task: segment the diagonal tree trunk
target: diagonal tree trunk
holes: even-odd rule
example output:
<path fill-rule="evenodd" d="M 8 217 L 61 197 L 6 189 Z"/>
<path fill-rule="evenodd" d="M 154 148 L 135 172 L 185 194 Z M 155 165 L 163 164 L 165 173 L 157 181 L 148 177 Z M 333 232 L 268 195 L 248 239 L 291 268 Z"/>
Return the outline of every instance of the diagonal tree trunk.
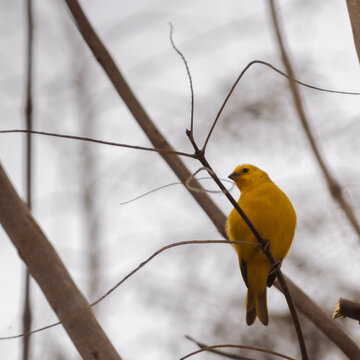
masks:
<path fill-rule="evenodd" d="M 38 283 L 49 303 L 56 313 L 72 341 L 83 359 L 92 359 L 120 360 L 120 357 L 97 321 L 85 298 L 79 290 L 66 269 L 60 258 L 32 216 L 28 208 L 18 195 L 0 164 L 0 223 L 17 249 L 20 256 L 26 265 L 31 275 Z"/>

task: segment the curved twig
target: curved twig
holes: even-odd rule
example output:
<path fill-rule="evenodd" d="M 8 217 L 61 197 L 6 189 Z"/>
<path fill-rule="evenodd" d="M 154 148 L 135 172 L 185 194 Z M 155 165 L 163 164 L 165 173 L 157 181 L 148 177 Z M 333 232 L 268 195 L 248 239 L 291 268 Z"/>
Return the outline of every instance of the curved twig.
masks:
<path fill-rule="evenodd" d="M 119 203 L 119 205 L 126 205 L 153 193 L 155 192 L 171 186 L 178 185 L 185 185 L 181 182 L 179 181 L 177 182 L 169 183 L 158 187 L 149 191 L 146 192 L 133 198 Z M 220 190 L 207 190 L 202 188 L 200 189 L 194 188 L 192 186 L 190 190 L 197 191 L 199 190 L 204 192 L 221 193 L 223 192 Z M 221 180 L 232 184 L 229 190 L 227 191 L 231 191 L 235 185 L 234 182 L 226 179 L 220 178 Z M 198 181 L 203 180 L 212 179 L 209 177 L 203 177 L 197 179 Z M 194 175 L 193 173 L 192 178 L 192 180 Z M 189 188 L 188 186 L 185 187 Z"/>
<path fill-rule="evenodd" d="M 191 109 L 190 124 L 190 128 L 193 134 L 194 130 L 193 128 L 194 116 L 194 93 L 192 79 L 189 67 L 186 59 L 182 52 L 177 48 L 173 39 L 173 26 L 171 22 L 169 22 L 170 28 L 170 33 L 169 35 L 171 44 L 175 51 L 178 53 L 182 60 L 186 68 L 187 75 L 189 80 L 190 87 L 191 101 Z"/>
<path fill-rule="evenodd" d="M 220 190 L 209 190 L 202 188 L 197 188 L 190 185 L 190 182 L 194 180 L 196 175 L 201 171 L 204 171 L 211 172 L 212 170 L 206 167 L 201 167 L 196 171 L 186 180 L 185 185 L 190 191 L 198 192 L 217 193 L 221 193 L 224 191 Z M 229 191 L 228 189 L 227 191 Z"/>
<path fill-rule="evenodd" d="M 352 92 L 342 91 L 327 89 L 316 86 L 311 85 L 301 81 L 292 78 L 284 72 L 280 70 L 271 64 L 265 61 L 259 60 L 253 60 L 246 65 L 237 78 L 228 93 L 217 114 L 204 143 L 202 150 L 204 153 L 206 148 L 213 131 L 228 101 L 239 82 L 243 76 L 252 66 L 256 64 L 260 64 L 268 67 L 276 72 L 281 75 L 289 79 L 291 78 L 293 81 L 305 87 L 316 90 L 331 93 L 347 95 L 360 95 L 360 92 Z"/>
<path fill-rule="evenodd" d="M 253 346 L 239 345 L 229 344 L 213 345 L 209 346 L 205 344 L 201 343 L 189 336 L 184 336 L 188 339 L 198 345 L 201 349 L 193 352 L 183 357 L 178 360 L 183 360 L 201 352 L 206 351 L 220 353 L 216 351 L 212 351 L 213 349 L 222 348 L 234 348 L 251 350 L 260 352 L 280 357 L 284 359 L 291 360 L 295 360 L 295 359 L 286 355 L 280 353 L 265 349 Z M 243 360 L 253 360 L 249 358 L 233 354 L 222 353 L 220 354 L 229 358 Z"/>
<path fill-rule="evenodd" d="M 33 52 L 34 43 L 33 38 L 34 29 L 33 22 L 33 0 L 27 0 L 26 4 L 27 20 L 27 57 L 26 80 L 26 95 L 25 116 L 25 121 L 27 130 L 32 130 L 33 126 L 33 59 L 34 61 Z M 23 332 L 25 333 L 30 331 L 32 324 L 31 292 L 31 277 L 28 269 L 26 267 L 25 272 L 24 297 L 22 318 L 23 322 Z M 26 137 L 26 166 L 26 201 L 30 211 L 32 208 L 32 190 L 33 156 L 33 151 L 32 136 L 29 132 Z M 30 351 L 30 337 L 25 336 L 23 340 L 22 356 L 23 360 L 28 360 Z"/>

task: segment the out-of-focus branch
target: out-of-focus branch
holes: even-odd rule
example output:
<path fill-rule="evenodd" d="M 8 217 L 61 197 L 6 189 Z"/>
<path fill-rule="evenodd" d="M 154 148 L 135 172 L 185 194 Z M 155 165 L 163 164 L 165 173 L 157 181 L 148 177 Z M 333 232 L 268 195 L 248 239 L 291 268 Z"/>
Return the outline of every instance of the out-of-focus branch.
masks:
<path fill-rule="evenodd" d="M 359 302 L 346 299 L 340 298 L 334 310 L 333 314 L 333 318 L 335 319 L 341 317 L 347 317 L 352 319 L 357 320 L 360 322 L 360 304 Z"/>
<path fill-rule="evenodd" d="M 271 251 L 268 240 L 264 239 L 236 201 L 226 189 L 210 166 L 203 151 L 199 149 L 194 139 L 191 131 L 187 130 L 188 137 L 193 146 L 198 159 L 207 170 L 209 174 L 220 188 L 252 232 L 271 265 L 275 265 L 276 261 Z M 302 357 L 303 360 L 308 360 L 308 356 L 305 342 L 300 323 L 294 303 L 292 296 L 289 290 L 282 272 L 278 269 L 276 276 L 281 286 L 282 290 L 287 302 L 288 306 L 294 325 L 294 326 L 298 339 Z"/>
<path fill-rule="evenodd" d="M 325 178 L 328 188 L 331 194 L 341 207 L 353 228 L 360 238 L 360 226 L 352 208 L 345 197 L 342 188 L 332 174 L 323 156 L 312 132 L 307 116 L 306 116 L 302 101 L 297 85 L 293 79 L 295 79 L 294 72 L 288 55 L 285 46 L 280 28 L 277 12 L 273 0 L 269 0 L 271 16 L 276 35 L 277 40 L 281 54 L 282 60 L 288 76 L 289 76 L 289 84 L 293 99 L 294 104 L 305 133 L 310 144 L 312 150 Z"/>
<path fill-rule="evenodd" d="M 76 140 L 80 140 L 82 141 L 95 143 L 104 145 L 108 145 L 117 147 L 121 147 L 134 149 L 160 153 L 175 154 L 191 158 L 195 158 L 195 155 L 187 153 L 175 151 L 175 150 L 160 149 L 140 146 L 133 145 L 114 142 L 105 141 L 87 137 L 78 136 L 70 135 L 55 133 L 40 131 L 33 130 L 13 129 L 8 130 L 0 130 L 0 134 L 11 133 L 28 133 L 48 136 Z"/>
<path fill-rule="evenodd" d="M 86 18 L 79 4 L 76 0 L 65 0 L 84 39 L 92 51 L 95 57 L 103 68 L 116 89 L 133 114 L 135 118 L 141 125 L 151 141 L 157 148 L 162 147 L 170 147 L 143 109 L 120 73 L 115 63 Z M 222 235 L 226 238 L 226 233 L 224 228 L 226 217 L 214 203 L 205 192 L 197 192 L 192 194 L 196 200 L 206 213 Z M 174 155 L 162 156 L 184 184 L 191 173 L 177 156 Z M 299 288 L 292 284 L 291 294 L 296 288 L 297 294 L 303 294 L 301 302 L 297 296 L 293 296 L 295 304 L 303 313 L 303 308 L 307 306 L 307 317 L 317 325 L 316 320 L 316 312 L 311 310 L 313 303 L 310 299 L 306 302 L 308 298 Z M 340 347 L 345 345 L 341 342 L 335 342 L 333 334 L 338 335 L 338 332 L 332 332 L 333 328 L 328 323 L 333 323 L 333 320 L 325 318 L 323 323 L 330 326 L 324 326 L 319 328 Z M 346 338 L 349 342 L 346 343 L 351 346 L 354 353 L 357 351 L 358 358 L 360 358 L 360 349 L 341 329 L 337 329 L 342 333 L 341 337 Z M 200 188 L 200 184 L 191 183 L 198 188 Z M 346 348 L 341 348 L 344 352 L 349 350 Z"/>
<path fill-rule="evenodd" d="M 58 255 L 32 216 L 27 206 L 19 197 L 0 164 L 0 222 L 6 232 L 16 248 L 20 256 L 26 265 L 31 275 L 37 282 L 57 316 L 61 320 L 66 331 L 83 359 L 121 359 L 96 319 L 85 298 L 76 286 Z M 77 312 L 77 316 L 68 317 Z"/>
<path fill-rule="evenodd" d="M 355 46 L 357 54 L 359 61 L 360 61 L 360 0 L 346 0 L 347 7 L 350 19 L 352 30 Z"/>
<path fill-rule="evenodd" d="M 217 350 L 215 349 L 222 348 L 232 348 L 245 349 L 259 352 L 280 357 L 284 359 L 291 360 L 295 360 L 295 359 L 283 354 L 265 349 L 259 348 L 260 347 L 248 346 L 228 344 L 214 345 L 209 346 L 196 340 L 191 337 L 186 335 L 185 337 L 189 340 L 193 342 L 202 349 L 201 350 L 195 351 L 181 358 L 180 360 L 188 358 L 203 351 L 206 351 L 218 354 L 230 359 L 247 360 L 253 360 L 253 358 L 243 357 L 245 356 L 238 355 Z"/>
<path fill-rule="evenodd" d="M 25 121 L 27 130 L 32 130 L 33 125 L 32 122 L 33 107 L 32 100 L 32 89 L 33 67 L 33 17 L 32 0 L 26 0 L 27 39 L 26 80 L 26 90 Z M 26 152 L 25 156 L 26 160 L 26 198 L 27 204 L 30 210 L 32 209 L 32 162 L 33 158 L 32 153 L 32 136 L 29 132 L 26 137 Z M 25 272 L 24 298 L 22 319 L 23 325 L 23 332 L 27 333 L 31 330 L 32 316 L 30 297 L 30 275 L 28 270 L 26 267 Z M 29 358 L 30 346 L 30 337 L 26 335 L 23 339 L 23 355 L 22 353 L 23 360 L 27 360 Z"/>
<path fill-rule="evenodd" d="M 92 27 L 85 15 L 77 0 L 64 0 L 71 12 L 81 34 L 97 60 L 106 73 L 118 93 L 130 111 L 149 139 L 156 148 L 161 149 L 172 150 L 171 146 L 154 124 L 132 91 L 106 48 Z M 209 197 L 205 197 L 197 192 L 190 192 L 197 202 L 211 219 L 220 233 L 225 236 L 224 228 L 225 218 L 217 206 Z M 186 167 L 179 157 L 162 153 L 161 155 L 180 180 L 185 184 L 187 178 L 191 176 L 191 172 Z M 195 179 L 191 184 L 199 189 L 201 186 Z"/>
<path fill-rule="evenodd" d="M 4 340 L 8 340 L 20 338 L 26 335 L 34 334 L 51 328 L 60 325 L 63 321 L 68 320 L 77 316 L 82 312 L 94 307 L 107 297 L 117 289 L 130 278 L 136 274 L 142 268 L 156 257 L 165 251 L 177 247 L 186 245 L 199 244 L 240 244 L 248 246 L 257 247 L 258 245 L 257 243 L 253 243 L 237 241 L 221 240 L 191 240 L 189 241 L 184 241 L 180 242 L 172 243 L 163 247 L 159 249 L 150 256 L 144 261 L 140 263 L 137 267 L 132 270 L 113 286 L 104 294 L 85 308 L 75 313 L 68 314 L 66 318 L 62 320 L 31 331 L 27 334 L 20 334 L 0 337 L 0 341 Z"/>
<path fill-rule="evenodd" d="M 284 275 L 285 279 L 296 305 L 300 312 L 304 315 L 335 344 L 341 349 L 348 358 L 354 360 L 360 359 L 360 349 L 356 343 L 347 335 L 337 323 L 333 321 L 330 315 L 328 314 L 300 289 L 287 277 Z M 273 284 L 281 291 L 281 289 L 277 281 Z"/>
<path fill-rule="evenodd" d="M 244 346 L 238 345 L 220 345 L 210 346 L 201 342 L 198 341 L 191 337 L 187 335 L 184 337 L 193 342 L 198 346 L 205 351 L 205 350 L 209 352 L 215 353 L 231 359 L 246 360 L 253 360 L 251 359 L 243 356 L 230 353 L 217 350 L 216 349 L 216 348 L 223 347 L 231 347 L 238 348 L 242 349 L 255 350 L 255 348 L 253 347 Z M 272 355 L 278 356 L 288 360 L 294 360 L 294 359 L 283 354 L 281 354 L 276 352 L 265 350 L 267 349 L 256 348 L 256 350 L 257 351 L 263 352 Z"/>

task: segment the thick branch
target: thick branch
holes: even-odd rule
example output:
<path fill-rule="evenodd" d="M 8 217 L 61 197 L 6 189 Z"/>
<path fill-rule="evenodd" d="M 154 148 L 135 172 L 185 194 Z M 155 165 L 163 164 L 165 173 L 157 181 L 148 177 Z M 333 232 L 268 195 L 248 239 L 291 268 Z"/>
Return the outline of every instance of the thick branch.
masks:
<path fill-rule="evenodd" d="M 54 249 L 47 239 L 42 231 L 33 218 L 27 206 L 19 197 L 0 164 L 0 223 L 9 236 L 32 276 L 37 282 L 57 316 L 61 320 L 66 331 L 83 359 L 121 359 L 96 319 L 85 298 L 81 293 L 67 271 L 64 265 Z M 77 312 L 77 316 L 68 317 Z"/>
<path fill-rule="evenodd" d="M 159 149 L 173 150 L 171 146 L 154 124 L 130 88 L 110 54 L 90 24 L 85 15 L 77 0 L 65 0 L 74 18 L 80 32 L 89 47 L 114 86 L 116 90 L 136 120 L 155 147 Z M 201 194 L 197 192 L 190 192 L 197 202 L 211 219 L 220 233 L 225 236 L 223 225 L 225 221 L 225 216 L 219 216 L 221 213 L 217 206 L 209 197 L 205 197 Z M 191 173 L 185 166 L 180 157 L 161 153 L 161 155 L 184 185 L 187 178 L 191 177 Z M 194 187 L 203 188 L 195 179 L 192 183 Z"/>
<path fill-rule="evenodd" d="M 295 77 L 291 62 L 287 53 L 280 27 L 277 12 L 273 0 L 269 0 L 271 15 L 283 63 L 289 78 L 289 86 L 292 94 L 294 105 L 308 141 L 326 181 L 329 191 L 333 197 L 338 203 L 344 212 L 350 223 L 360 238 L 360 226 L 352 208 L 345 197 L 341 187 L 335 178 L 333 177 L 324 157 L 321 153 L 320 148 L 317 143 L 310 127 L 310 125 L 304 109 L 302 100 L 296 82 L 294 81 Z"/>
<path fill-rule="evenodd" d="M 333 318 L 335 319 L 341 317 L 347 317 L 352 319 L 357 320 L 360 322 L 360 302 L 356 301 L 348 300 L 349 299 L 340 298 L 337 304 L 333 313 Z"/>
<path fill-rule="evenodd" d="M 321 308 L 309 297 L 303 292 L 287 277 L 283 275 L 284 276 L 297 308 L 304 315 L 335 344 L 341 349 L 348 358 L 354 360 L 360 359 L 360 349 L 356 343 L 348 336 L 336 322 L 332 320 L 331 316 L 328 314 Z M 281 292 L 281 288 L 277 281 L 274 284 Z"/>

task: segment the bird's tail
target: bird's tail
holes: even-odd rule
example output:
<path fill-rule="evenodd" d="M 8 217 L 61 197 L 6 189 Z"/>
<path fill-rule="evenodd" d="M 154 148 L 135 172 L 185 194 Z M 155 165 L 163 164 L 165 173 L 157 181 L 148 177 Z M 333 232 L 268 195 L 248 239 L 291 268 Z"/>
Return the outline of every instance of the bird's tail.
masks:
<path fill-rule="evenodd" d="M 252 293 L 248 290 L 247 294 L 246 303 L 246 309 L 247 313 L 246 316 L 246 321 L 248 325 L 252 325 L 257 317 L 264 325 L 268 325 L 269 320 L 268 316 L 267 305 L 267 291 L 266 286 L 262 295 L 256 297 L 252 295 Z"/>

